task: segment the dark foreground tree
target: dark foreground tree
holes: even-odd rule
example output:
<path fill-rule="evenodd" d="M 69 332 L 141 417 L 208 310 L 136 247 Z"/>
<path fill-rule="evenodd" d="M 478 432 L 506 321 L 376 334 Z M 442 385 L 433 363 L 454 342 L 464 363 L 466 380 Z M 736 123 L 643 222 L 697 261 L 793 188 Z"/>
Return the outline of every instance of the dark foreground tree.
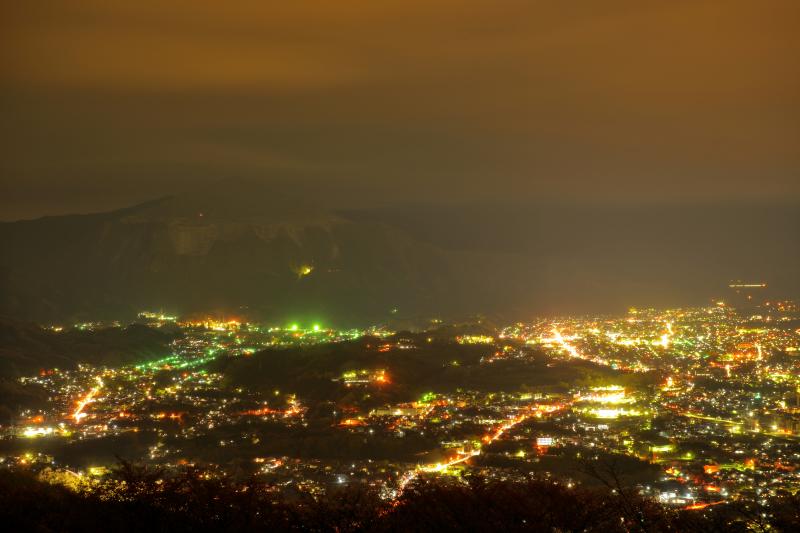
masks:
<path fill-rule="evenodd" d="M 757 510 L 733 504 L 710 507 L 702 511 L 675 511 L 632 493 L 622 495 L 611 490 L 594 490 L 541 480 L 521 482 L 492 481 L 473 476 L 460 479 L 420 479 L 394 501 L 381 500 L 373 490 L 357 486 L 316 498 L 304 493 L 290 497 L 268 485 L 251 482 L 234 481 L 223 476 L 211 476 L 189 469 L 171 477 L 160 471 L 123 463 L 108 482 L 80 494 L 39 480 L 30 474 L 0 471 L 0 522 L 7 531 L 298 531 L 369 531 L 384 532 L 417 531 L 511 531 L 558 532 L 601 531 L 605 533 L 636 531 L 663 532 L 796 531 L 800 530 L 800 496 L 787 494 L 774 498 L 764 507 Z"/>

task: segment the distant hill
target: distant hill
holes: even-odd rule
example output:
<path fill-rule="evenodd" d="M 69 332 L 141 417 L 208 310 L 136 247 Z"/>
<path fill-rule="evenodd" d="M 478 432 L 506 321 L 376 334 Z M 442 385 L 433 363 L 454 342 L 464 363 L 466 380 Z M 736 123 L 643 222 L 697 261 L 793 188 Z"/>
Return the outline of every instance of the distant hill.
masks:
<path fill-rule="evenodd" d="M 339 210 L 323 192 L 294 186 L 227 181 L 113 212 L 54 217 L 0 224 L 0 314 L 46 323 L 106 319 L 130 320 L 142 309 L 162 309 L 178 314 L 217 312 L 256 320 L 314 322 L 338 326 L 389 323 L 396 329 L 415 326 L 433 317 L 456 321 L 479 314 L 498 323 L 529 319 L 533 314 L 618 313 L 632 306 L 657 307 L 699 305 L 726 298 L 730 279 L 755 279 L 769 282 L 769 298 L 799 298 L 800 288 L 796 267 L 800 254 L 800 209 L 796 205 L 772 206 L 705 205 L 575 206 L 550 204 L 449 206 L 414 206 L 387 199 L 384 205 Z"/>
<path fill-rule="evenodd" d="M 304 404 L 312 407 L 326 401 L 346 405 L 357 405 L 366 410 L 393 403 L 417 400 L 428 391 L 453 392 L 459 389 L 485 391 L 515 391 L 535 389 L 563 393 L 578 384 L 600 383 L 609 381 L 624 382 L 649 379 L 643 376 L 624 376 L 620 372 L 585 361 L 553 362 L 535 349 L 521 346 L 520 350 L 527 354 L 524 361 L 513 358 L 483 365 L 480 360 L 493 352 L 487 345 L 465 345 L 440 337 L 441 333 L 433 331 L 417 333 L 402 332 L 385 339 L 363 337 L 354 341 L 289 348 L 268 348 L 248 357 L 221 357 L 211 364 L 212 369 L 223 374 L 227 385 L 265 392 L 281 389 L 294 391 Z M 386 371 L 386 382 L 378 387 L 372 387 L 366 396 L 333 380 L 352 370 Z M 394 348 L 398 343 L 404 345 L 403 349 Z"/>
<path fill-rule="evenodd" d="M 18 377 L 34 375 L 43 369 L 73 369 L 80 363 L 115 365 L 140 361 L 169 353 L 169 343 L 176 337 L 174 332 L 153 329 L 143 325 L 132 325 L 125 328 L 110 328 L 91 331 L 72 329 L 59 332 L 44 329 L 38 325 L 0 316 L 0 426 L 12 421 L 23 407 L 33 408 L 43 406 L 46 402 L 45 390 L 34 386 L 24 386 L 17 381 Z"/>
<path fill-rule="evenodd" d="M 410 236 L 407 232 L 377 221 L 360 221 L 308 204 L 299 193 L 218 189 L 211 188 L 107 213 L 52 217 L 0 224 L 0 313 L 20 318 L 49 321 L 131 317 L 137 310 L 161 307 L 183 313 L 214 310 L 283 319 L 312 319 L 341 324 L 382 319 L 398 308 L 401 313 L 436 313 L 460 308 L 461 302 L 480 292 L 479 275 L 485 275 L 486 259 L 479 255 L 449 252 Z"/>
<path fill-rule="evenodd" d="M 140 361 L 169 353 L 169 344 L 175 337 L 175 333 L 150 328 L 143 325 L 134 324 L 124 328 L 109 328 L 92 331 L 84 331 L 73 329 L 57 332 L 44 329 L 36 324 L 0 317 L 0 379 L 6 378 L 11 379 L 36 373 L 42 369 L 56 368 L 69 369 L 80 363 L 116 365 Z"/>

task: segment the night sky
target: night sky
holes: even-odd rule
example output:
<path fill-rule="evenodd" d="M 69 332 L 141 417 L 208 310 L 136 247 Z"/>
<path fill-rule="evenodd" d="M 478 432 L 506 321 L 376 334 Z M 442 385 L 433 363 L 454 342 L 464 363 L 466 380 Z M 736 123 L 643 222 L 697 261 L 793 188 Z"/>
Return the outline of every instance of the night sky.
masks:
<path fill-rule="evenodd" d="M 785 203 L 799 200 L 800 58 L 800 4 L 794 1 L 545 2 L 535 1 L 227 2 L 196 0 L 181 2 L 97 2 L 4 1 L 0 18 L 2 189 L 0 212 L 3 220 L 110 209 L 180 191 L 197 183 L 232 178 L 287 181 L 301 187 L 339 192 L 339 202 L 351 206 L 378 203 L 550 202 L 620 204 L 731 202 Z"/>

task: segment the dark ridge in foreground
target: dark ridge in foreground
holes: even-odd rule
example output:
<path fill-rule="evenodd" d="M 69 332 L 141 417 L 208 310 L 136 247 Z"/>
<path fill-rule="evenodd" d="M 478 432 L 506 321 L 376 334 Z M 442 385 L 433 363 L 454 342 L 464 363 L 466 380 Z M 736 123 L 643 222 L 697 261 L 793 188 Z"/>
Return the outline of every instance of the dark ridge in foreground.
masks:
<path fill-rule="evenodd" d="M 162 473 L 125 464 L 115 472 L 115 480 L 89 493 L 78 494 L 60 486 L 47 484 L 27 474 L 0 472 L 0 522 L 10 531 L 231 531 L 235 530 L 304 531 L 574 531 L 685 531 L 689 532 L 794 531 L 800 526 L 800 496 L 781 495 L 770 500 L 765 517 L 743 505 L 730 504 L 700 511 L 677 511 L 663 507 L 626 490 L 616 491 L 573 488 L 542 479 L 523 482 L 488 481 L 474 476 L 460 481 L 422 481 L 408 488 L 396 502 L 385 502 L 369 489 L 351 488 L 318 499 L 301 493 L 290 500 L 267 485 L 236 484 L 224 479 L 202 479 L 189 470 L 177 477 L 162 479 Z"/>

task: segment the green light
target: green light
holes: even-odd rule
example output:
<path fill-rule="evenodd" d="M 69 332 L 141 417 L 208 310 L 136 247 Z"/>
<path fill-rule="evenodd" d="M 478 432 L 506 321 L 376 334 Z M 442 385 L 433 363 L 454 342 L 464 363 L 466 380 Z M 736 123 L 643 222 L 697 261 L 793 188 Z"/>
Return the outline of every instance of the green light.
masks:
<path fill-rule="evenodd" d="M 320 326 L 318 324 L 314 324 L 312 329 L 316 332 L 320 331 Z"/>
<path fill-rule="evenodd" d="M 432 392 L 427 392 L 429 393 L 426 393 L 420 398 L 419 403 L 428 403 L 432 401 L 436 398 L 436 394 Z"/>
<path fill-rule="evenodd" d="M 289 329 L 292 331 L 297 331 L 299 327 L 298 326 L 297 324 L 292 324 Z"/>

